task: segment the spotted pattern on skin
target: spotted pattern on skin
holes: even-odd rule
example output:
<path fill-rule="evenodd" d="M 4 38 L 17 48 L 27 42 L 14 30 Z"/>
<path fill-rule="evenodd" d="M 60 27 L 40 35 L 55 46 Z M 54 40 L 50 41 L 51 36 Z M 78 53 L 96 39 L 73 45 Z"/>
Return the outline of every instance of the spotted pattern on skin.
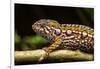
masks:
<path fill-rule="evenodd" d="M 94 30 L 91 28 L 87 26 L 75 24 L 59 24 L 57 21 L 48 19 L 42 19 L 38 21 L 37 21 L 32 25 L 32 29 L 38 34 L 42 36 L 51 42 L 51 40 L 53 44 L 54 43 L 52 47 L 52 44 L 46 49 L 52 51 L 57 48 L 58 49 L 67 49 L 74 50 L 78 50 L 78 49 L 84 52 L 91 53 L 93 53 L 94 47 Z M 57 43 L 57 40 L 61 40 L 59 41 Z"/>

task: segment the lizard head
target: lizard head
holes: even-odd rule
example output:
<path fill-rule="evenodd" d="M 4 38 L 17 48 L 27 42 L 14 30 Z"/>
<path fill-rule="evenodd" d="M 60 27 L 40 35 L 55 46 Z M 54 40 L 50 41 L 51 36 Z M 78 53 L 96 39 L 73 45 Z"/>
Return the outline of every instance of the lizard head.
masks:
<path fill-rule="evenodd" d="M 60 25 L 57 21 L 48 19 L 41 19 L 37 21 L 32 25 L 32 29 L 39 35 L 42 36 L 47 39 L 50 40 L 54 40 L 56 36 L 59 36 L 61 34 Z"/>

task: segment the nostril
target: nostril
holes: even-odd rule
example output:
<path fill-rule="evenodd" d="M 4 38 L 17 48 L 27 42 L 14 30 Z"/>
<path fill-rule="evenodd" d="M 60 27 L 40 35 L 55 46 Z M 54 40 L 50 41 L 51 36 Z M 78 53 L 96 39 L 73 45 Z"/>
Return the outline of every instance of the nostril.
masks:
<path fill-rule="evenodd" d="M 33 23 L 32 28 L 34 31 L 34 25 Z"/>

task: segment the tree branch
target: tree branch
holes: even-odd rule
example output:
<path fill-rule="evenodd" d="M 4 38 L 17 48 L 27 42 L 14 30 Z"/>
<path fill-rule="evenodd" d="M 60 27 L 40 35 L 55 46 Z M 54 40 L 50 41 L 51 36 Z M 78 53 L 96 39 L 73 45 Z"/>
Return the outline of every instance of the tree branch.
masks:
<path fill-rule="evenodd" d="M 67 50 L 58 50 L 56 51 L 55 51 L 51 53 L 50 54 L 48 58 L 48 60 L 52 61 L 56 60 L 63 61 L 92 61 L 94 59 L 93 54 L 89 54 L 78 51 L 80 50 L 75 51 Z M 40 49 L 36 50 L 28 51 L 15 51 L 15 65 L 16 63 L 25 62 L 38 62 L 38 61 L 41 57 L 42 56 L 46 54 L 46 52 L 44 50 Z"/>

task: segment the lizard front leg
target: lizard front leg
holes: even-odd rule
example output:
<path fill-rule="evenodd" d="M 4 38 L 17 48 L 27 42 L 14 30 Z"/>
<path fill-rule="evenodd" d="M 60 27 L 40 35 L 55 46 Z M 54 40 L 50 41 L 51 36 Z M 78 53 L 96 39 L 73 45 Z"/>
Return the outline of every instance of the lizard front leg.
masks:
<path fill-rule="evenodd" d="M 58 37 L 56 37 L 53 43 L 48 47 L 44 47 L 43 49 L 46 53 L 46 54 L 41 56 L 39 60 L 39 62 L 40 62 L 47 58 L 51 52 L 55 50 L 55 49 L 59 47 L 62 41 L 62 40 L 59 35 Z"/>

